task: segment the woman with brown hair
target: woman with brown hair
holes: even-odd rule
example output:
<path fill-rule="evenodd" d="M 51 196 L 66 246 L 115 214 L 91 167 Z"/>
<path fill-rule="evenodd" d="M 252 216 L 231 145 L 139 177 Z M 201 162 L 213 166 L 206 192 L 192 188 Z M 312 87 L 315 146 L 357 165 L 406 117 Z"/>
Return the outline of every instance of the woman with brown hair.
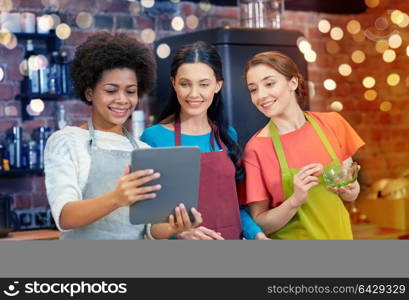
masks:
<path fill-rule="evenodd" d="M 257 54 L 247 64 L 245 70 L 245 81 L 250 93 L 252 101 L 259 111 L 270 119 L 267 125 L 255 134 L 246 145 L 243 159 L 246 172 L 246 180 L 243 187 L 241 201 L 248 205 L 252 216 L 270 238 L 279 239 L 352 239 L 352 231 L 348 213 L 343 202 L 350 202 L 356 199 L 360 189 L 358 181 L 356 181 L 344 187 L 330 190 L 322 183 L 322 170 L 331 167 L 351 164 L 353 155 L 364 143 L 354 130 L 337 112 L 304 112 L 298 103 L 306 96 L 305 83 L 294 62 L 287 56 L 278 52 L 271 51 Z"/>

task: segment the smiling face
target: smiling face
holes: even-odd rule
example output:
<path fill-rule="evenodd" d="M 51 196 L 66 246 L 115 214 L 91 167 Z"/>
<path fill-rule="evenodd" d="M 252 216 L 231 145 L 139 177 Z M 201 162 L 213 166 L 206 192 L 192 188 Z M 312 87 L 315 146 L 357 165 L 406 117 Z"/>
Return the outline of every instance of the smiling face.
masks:
<path fill-rule="evenodd" d="M 95 128 L 99 130 L 115 132 L 122 134 L 122 126 L 134 110 L 138 102 L 137 87 L 137 78 L 135 73 L 132 69 L 124 68 L 122 69 L 114 69 L 104 71 L 101 78 L 94 89 L 87 89 L 85 94 L 88 101 L 92 102 L 92 118 Z"/>
<path fill-rule="evenodd" d="M 203 63 L 184 63 L 178 69 L 176 75 L 172 80 L 173 87 L 176 93 L 181 109 L 181 114 L 189 116 L 199 116 L 206 115 L 208 109 L 212 103 L 215 94 L 220 91 L 223 82 L 216 79 L 214 71 L 207 65 Z"/>
<path fill-rule="evenodd" d="M 293 78 L 289 80 L 283 75 L 267 65 L 262 64 L 258 64 L 249 69 L 246 75 L 247 86 L 250 92 L 252 101 L 259 111 L 269 118 L 280 116 L 288 112 L 287 110 L 297 102 L 295 94 L 295 90 L 297 89 L 298 83 L 297 79 Z"/>

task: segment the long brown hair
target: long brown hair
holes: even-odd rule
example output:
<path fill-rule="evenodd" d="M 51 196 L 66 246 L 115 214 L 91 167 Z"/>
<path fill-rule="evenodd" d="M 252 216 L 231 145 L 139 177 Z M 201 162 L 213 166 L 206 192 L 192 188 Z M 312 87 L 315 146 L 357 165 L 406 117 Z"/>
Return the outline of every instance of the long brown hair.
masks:
<path fill-rule="evenodd" d="M 263 52 L 257 54 L 252 58 L 248 62 L 245 67 L 244 80 L 247 85 L 247 74 L 250 68 L 259 65 L 265 65 L 272 68 L 287 78 L 287 80 L 291 80 L 294 76 L 298 81 L 298 85 L 295 91 L 299 103 L 302 107 L 307 94 L 307 90 L 305 82 L 303 76 L 299 73 L 298 68 L 294 61 L 289 57 L 281 52 L 273 51 L 269 51 Z"/>

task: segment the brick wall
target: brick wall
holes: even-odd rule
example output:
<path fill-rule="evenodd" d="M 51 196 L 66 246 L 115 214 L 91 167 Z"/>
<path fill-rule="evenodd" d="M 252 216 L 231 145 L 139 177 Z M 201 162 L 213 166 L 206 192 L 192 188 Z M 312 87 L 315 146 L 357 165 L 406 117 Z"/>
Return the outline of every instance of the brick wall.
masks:
<path fill-rule="evenodd" d="M 409 73 L 406 67 L 408 58 L 406 52 L 408 28 L 398 28 L 405 42 L 397 51 L 397 60 L 388 64 L 383 62 L 379 53 L 374 50 L 374 41 L 366 37 L 363 42 L 356 42 L 346 30 L 346 23 L 353 18 L 361 23 L 363 30 L 373 28 L 376 20 L 382 16 L 387 16 L 387 9 L 399 9 L 403 11 L 409 11 L 408 1 L 390 0 L 382 0 L 380 7 L 368 9 L 363 15 L 334 15 L 311 12 L 285 11 L 283 18 L 283 28 L 300 30 L 311 43 L 313 49 L 317 54 L 317 61 L 309 64 L 309 79 L 316 89 L 310 100 L 312 110 L 328 112 L 330 103 L 335 100 L 342 102 L 344 108 L 341 113 L 357 131 L 367 144 L 358 154 L 356 158 L 362 166 L 360 180 L 364 189 L 376 180 L 387 177 L 397 177 L 404 170 L 409 168 L 409 102 L 406 96 L 408 88 L 404 82 Z M 155 26 L 157 30 L 157 38 L 175 34 L 163 20 L 158 18 L 158 14 L 178 15 L 185 17 L 193 13 L 199 17 L 199 25 L 197 29 L 203 29 L 226 25 L 238 25 L 238 11 L 237 7 L 212 7 L 206 11 L 197 5 L 189 2 L 178 5 L 171 3 L 164 3 L 136 14 L 134 5 L 131 14 L 129 7 L 136 4 L 125 0 L 99 0 L 75 1 L 59 0 L 61 20 L 72 26 L 72 34 L 61 46 L 72 56 L 76 46 L 85 40 L 92 33 L 99 30 L 114 30 L 127 31 L 139 37 L 139 33 L 145 28 Z M 5 131 L 13 125 L 22 125 L 27 135 L 32 133 L 33 128 L 46 125 L 55 129 L 55 121 L 54 117 L 56 101 L 47 101 L 45 113 L 31 121 L 22 122 L 19 101 L 13 98 L 19 91 L 20 74 L 17 66 L 24 56 L 23 45 L 19 44 L 15 49 L 9 50 L 0 45 L 0 65 L 5 71 L 5 77 L 0 83 L 0 139 L 4 138 Z M 18 209 L 47 205 L 43 176 L 28 176 L 20 178 L 10 178 L 0 177 L 0 191 L 14 195 Z M 333 26 L 340 26 L 344 31 L 344 38 L 339 41 L 340 51 L 335 55 L 329 54 L 325 48 L 326 42 L 330 40 L 329 34 L 320 33 L 317 28 L 318 21 L 323 18 L 329 20 Z M 88 117 L 89 107 L 74 99 L 62 102 L 68 111 L 70 125 L 78 125 Z M 14 10 L 22 12 L 30 11 L 40 15 L 48 11 L 42 3 L 53 3 L 53 1 L 29 0 L 19 0 Z M 370 102 L 366 101 L 363 96 L 365 89 L 362 85 L 362 78 L 368 75 L 373 76 L 376 80 L 377 100 Z M 80 29 L 75 23 L 75 17 L 81 11 L 90 12 L 94 17 L 94 24 L 88 29 Z M 350 57 L 352 50 L 362 49 L 366 54 L 366 60 L 361 64 L 353 64 Z M 401 75 L 401 82 L 396 87 L 390 87 L 385 84 L 386 76 L 392 71 Z M 336 71 L 340 63 L 349 63 L 353 69 L 351 76 L 343 77 Z M 330 92 L 323 88 L 323 81 L 327 78 L 333 78 L 337 83 L 337 89 Z M 392 101 L 392 109 L 388 112 L 381 112 L 378 105 L 385 100 Z M 391 26 L 385 31 L 376 34 L 387 34 L 395 27 Z M 183 33 L 194 30 L 185 27 Z"/>

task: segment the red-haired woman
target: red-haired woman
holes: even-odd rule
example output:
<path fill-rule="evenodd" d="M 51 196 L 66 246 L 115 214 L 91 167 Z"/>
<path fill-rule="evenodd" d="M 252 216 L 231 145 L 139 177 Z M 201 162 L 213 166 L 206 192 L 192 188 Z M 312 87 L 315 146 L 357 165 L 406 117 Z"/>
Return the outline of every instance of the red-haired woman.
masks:
<path fill-rule="evenodd" d="M 245 147 L 244 162 L 246 173 L 246 181 L 243 187 L 243 202 L 248 204 L 252 216 L 270 238 L 277 239 L 352 239 L 352 231 L 348 213 L 342 201 L 350 202 L 356 199 L 360 189 L 358 181 L 344 187 L 330 190 L 322 183 L 322 168 L 351 164 L 353 154 L 365 144 L 355 131 L 337 112 L 304 112 L 298 102 L 305 98 L 305 83 L 294 62 L 287 56 L 279 52 L 271 51 L 257 54 L 247 64 L 245 70 L 245 80 L 253 103 L 257 109 L 270 119 L 267 125 L 255 134 Z"/>

